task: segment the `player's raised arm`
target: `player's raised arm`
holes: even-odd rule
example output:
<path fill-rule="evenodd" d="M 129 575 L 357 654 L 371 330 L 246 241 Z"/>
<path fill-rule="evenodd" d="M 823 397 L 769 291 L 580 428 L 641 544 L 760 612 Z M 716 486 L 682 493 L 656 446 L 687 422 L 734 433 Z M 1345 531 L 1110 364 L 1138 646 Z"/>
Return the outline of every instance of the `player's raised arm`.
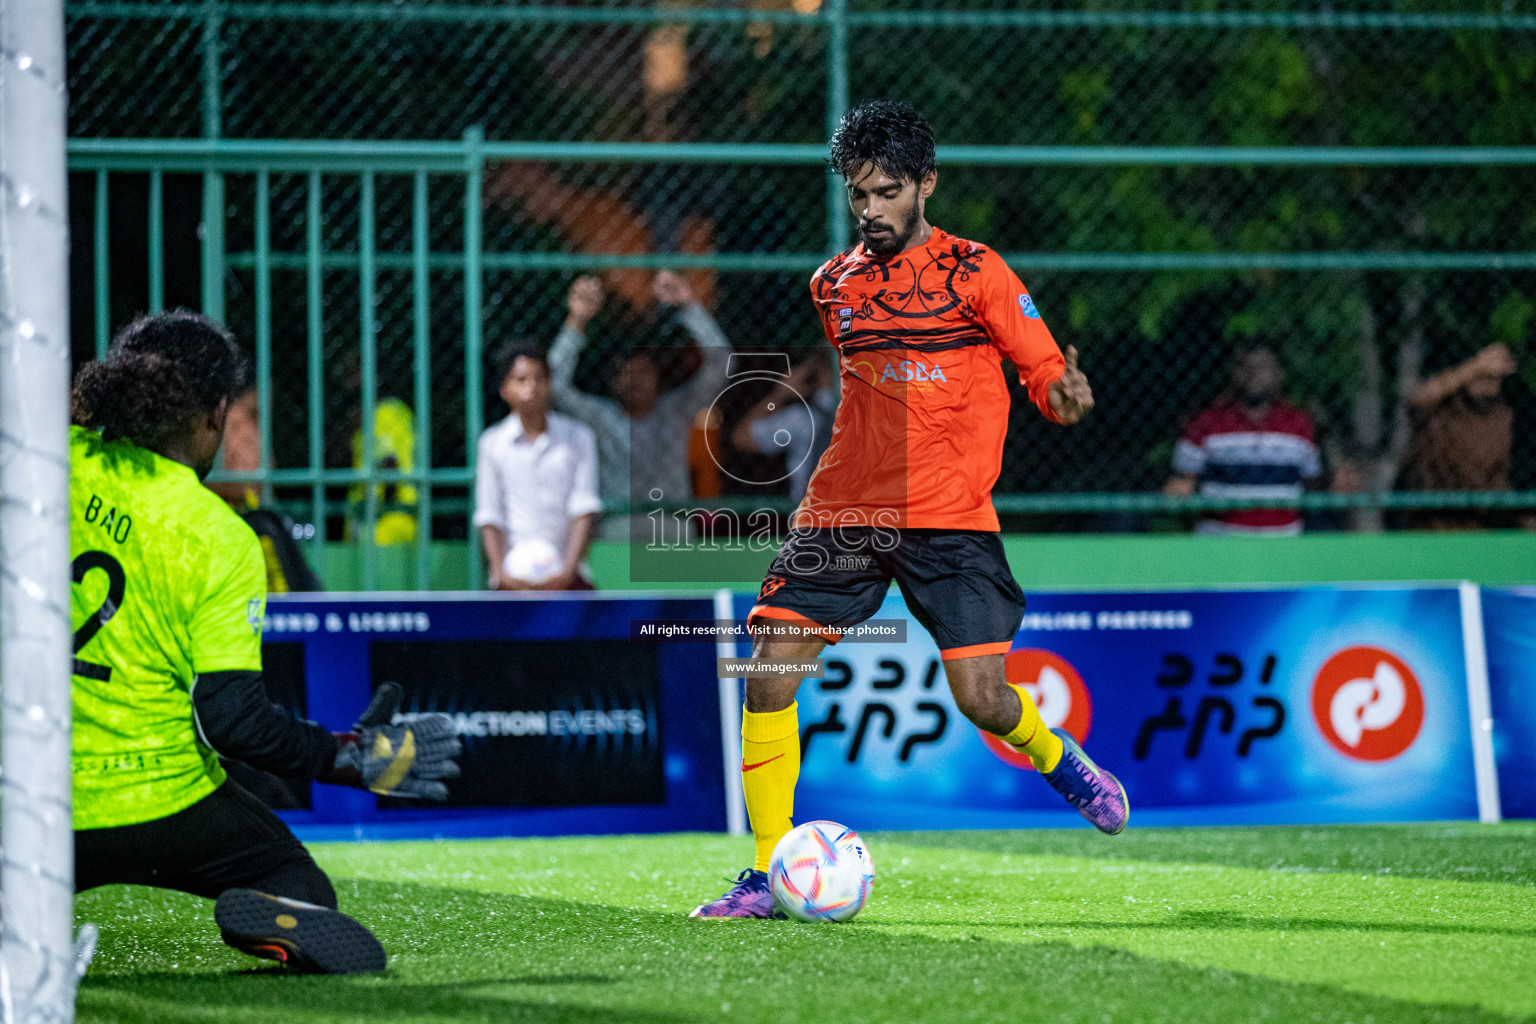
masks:
<path fill-rule="evenodd" d="M 1064 357 L 1024 285 L 996 252 L 986 251 L 981 256 L 982 282 L 978 298 L 978 314 L 984 328 L 1001 353 L 1013 362 L 1033 402 L 1049 420 L 1066 424 L 1076 423 L 1092 408 L 1093 398 L 1086 377 L 1077 367 L 1075 349 L 1069 349 L 1071 359 Z"/>
<path fill-rule="evenodd" d="M 312 780 L 367 789 L 382 795 L 442 801 L 448 797 L 444 781 L 460 775 L 455 760 L 462 748 L 449 718 L 440 714 L 420 716 L 397 726 L 390 721 L 398 704 L 398 694 L 381 719 L 379 713 L 364 714 L 349 733 L 333 734 L 314 722 L 299 720 L 268 699 L 260 671 L 223 671 L 200 678 L 194 693 L 195 712 L 201 736 L 217 753 L 284 778 Z"/>
<path fill-rule="evenodd" d="M 1078 367 L 1078 353 L 1075 346 L 1068 345 L 1064 354 L 1065 372 L 1049 386 L 1049 401 L 1056 418 L 1063 424 L 1075 424 L 1091 411 L 1095 403 L 1091 388 L 1086 376 Z"/>
<path fill-rule="evenodd" d="M 604 424 L 618 423 L 617 430 L 624 430 L 621 413 L 612 401 L 583 391 L 575 385 L 576 367 L 588 340 L 585 330 L 602 306 L 604 296 L 600 279 L 589 274 L 574 281 L 567 296 L 567 317 L 548 351 L 547 362 L 550 371 L 552 400 L 555 408 L 601 430 Z"/>
<path fill-rule="evenodd" d="M 687 416 L 691 419 L 693 411 L 706 406 L 716 398 L 727 382 L 728 365 L 733 346 L 714 318 L 697 299 L 683 277 L 670 271 L 661 271 L 656 277 L 653 288 L 656 298 L 662 305 L 676 310 L 678 319 L 698 347 L 701 358 L 699 368 L 689 380 L 666 394 L 662 399 L 669 404 L 687 410 Z"/>

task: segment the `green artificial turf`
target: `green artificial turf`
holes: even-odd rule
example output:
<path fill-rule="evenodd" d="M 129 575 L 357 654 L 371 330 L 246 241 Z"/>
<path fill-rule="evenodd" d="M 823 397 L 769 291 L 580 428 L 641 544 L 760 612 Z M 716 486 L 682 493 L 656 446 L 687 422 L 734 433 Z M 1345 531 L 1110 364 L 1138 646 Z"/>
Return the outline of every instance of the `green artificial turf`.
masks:
<path fill-rule="evenodd" d="M 1136 831 L 1112 839 L 1088 831 L 901 833 L 868 836 L 878 875 L 870 904 L 848 925 L 689 921 L 686 911 L 723 890 L 750 853 L 750 842 L 713 835 L 317 845 L 315 855 L 337 882 L 343 909 L 373 927 L 392 956 L 383 977 L 292 978 L 221 946 L 205 900 L 152 890 L 110 887 L 80 897 L 76 915 L 101 926 L 100 948 L 79 995 L 80 1020 L 177 1022 L 486 1021 L 652 1022 L 675 1021 L 1252 1021 L 1449 1022 L 1536 1019 L 1536 823 Z"/>

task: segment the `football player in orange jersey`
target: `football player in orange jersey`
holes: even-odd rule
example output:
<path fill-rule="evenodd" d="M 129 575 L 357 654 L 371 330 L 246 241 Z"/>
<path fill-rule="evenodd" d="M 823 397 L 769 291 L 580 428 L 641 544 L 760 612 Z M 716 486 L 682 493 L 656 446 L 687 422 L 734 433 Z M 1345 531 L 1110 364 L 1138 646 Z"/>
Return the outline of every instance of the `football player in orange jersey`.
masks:
<path fill-rule="evenodd" d="M 809 660 L 879 609 L 893 579 L 911 610 L 937 642 L 957 707 L 972 722 L 1023 752 L 1052 787 L 1102 832 L 1122 832 L 1130 809 L 1121 783 L 1094 763 L 1066 731 L 1047 729 L 1030 694 L 1006 681 L 1003 660 L 1021 621 L 1025 601 L 1005 559 L 990 493 L 1000 470 L 1010 399 L 1001 362 L 1011 360 L 1036 407 L 1053 423 L 1072 425 L 1093 409 L 1093 394 L 1072 346 L 1062 355 L 1024 286 L 994 251 L 929 225 L 924 206 L 938 184 L 933 132 L 922 116 L 905 104 L 877 100 L 848 112 L 831 142 L 831 164 L 844 180 L 862 241 L 821 266 L 811 280 L 811 293 L 827 337 L 838 350 L 843 393 L 831 436 L 750 616 L 760 670 L 747 673 L 741 771 L 757 856 L 726 894 L 692 912 L 698 918 L 762 918 L 775 913 L 766 873 L 772 849 L 790 827 L 801 751 L 795 697 L 802 678 L 773 672 L 768 662 Z"/>

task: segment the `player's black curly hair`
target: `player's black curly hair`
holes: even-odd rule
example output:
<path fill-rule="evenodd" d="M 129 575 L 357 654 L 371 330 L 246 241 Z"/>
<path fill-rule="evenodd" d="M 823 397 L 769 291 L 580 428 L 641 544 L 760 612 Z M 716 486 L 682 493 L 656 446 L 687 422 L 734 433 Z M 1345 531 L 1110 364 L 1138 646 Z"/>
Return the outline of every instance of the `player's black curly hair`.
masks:
<path fill-rule="evenodd" d="M 230 332 L 207 316 L 181 309 L 150 316 L 140 316 L 117 333 L 104 360 L 86 363 L 75 376 L 71 398 L 71 416 L 73 424 L 99 430 L 107 440 L 122 438 L 159 453 L 186 433 L 197 417 L 212 412 L 225 399 L 238 394 L 246 384 L 245 362 Z"/>
<path fill-rule="evenodd" d="M 833 170 L 845 179 L 865 164 L 872 163 L 883 172 L 900 182 L 918 182 L 936 168 L 935 140 L 931 126 L 913 107 L 898 101 L 877 100 L 862 104 L 844 115 L 831 141 L 829 161 Z"/>

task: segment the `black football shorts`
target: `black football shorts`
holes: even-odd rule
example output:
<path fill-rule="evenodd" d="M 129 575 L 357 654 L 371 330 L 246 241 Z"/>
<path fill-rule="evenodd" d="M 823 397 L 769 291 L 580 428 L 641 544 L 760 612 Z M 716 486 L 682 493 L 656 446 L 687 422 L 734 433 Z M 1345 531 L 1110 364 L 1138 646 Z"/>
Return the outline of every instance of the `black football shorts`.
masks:
<path fill-rule="evenodd" d="M 894 579 L 912 613 L 937 642 L 944 660 L 1007 652 L 1020 625 L 1026 601 L 1008 566 L 998 533 L 986 531 L 857 527 L 792 530 L 769 569 L 748 622 L 767 618 L 796 622 L 835 644 L 843 633 L 877 613 Z"/>
<path fill-rule="evenodd" d="M 144 885 L 183 891 L 211 899 L 232 888 L 250 888 L 335 909 L 338 901 L 332 884 L 291 831 L 272 811 L 230 778 L 213 792 L 185 809 L 156 820 L 124 826 L 74 831 L 76 892 L 114 883 Z"/>

